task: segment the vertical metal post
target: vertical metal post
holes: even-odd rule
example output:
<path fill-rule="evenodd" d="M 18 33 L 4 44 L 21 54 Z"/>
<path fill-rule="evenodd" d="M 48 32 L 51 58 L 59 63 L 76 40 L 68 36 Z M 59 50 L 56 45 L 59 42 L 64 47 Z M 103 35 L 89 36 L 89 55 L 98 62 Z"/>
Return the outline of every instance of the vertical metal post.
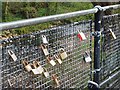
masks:
<path fill-rule="evenodd" d="M 98 9 L 98 11 L 99 12 L 95 13 L 95 30 L 94 43 L 94 71 L 95 69 L 94 77 L 94 82 L 95 82 L 99 85 L 100 82 L 99 81 L 100 76 L 99 78 L 100 66 L 100 37 L 101 33 L 100 29 L 101 23 L 102 9 L 102 7 L 100 6 L 96 6 L 94 7 Z"/>

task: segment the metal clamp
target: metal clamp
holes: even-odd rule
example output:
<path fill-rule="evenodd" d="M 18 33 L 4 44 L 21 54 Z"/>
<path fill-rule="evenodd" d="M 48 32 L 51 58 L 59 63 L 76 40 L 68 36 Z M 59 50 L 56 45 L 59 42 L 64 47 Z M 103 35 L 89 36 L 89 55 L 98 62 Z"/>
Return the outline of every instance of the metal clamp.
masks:
<path fill-rule="evenodd" d="M 101 68 L 97 69 L 94 69 L 92 72 L 94 73 L 102 71 L 101 70 Z"/>
<path fill-rule="evenodd" d="M 94 90 L 95 89 L 100 88 L 100 87 L 96 82 L 92 81 L 88 81 L 88 87 L 90 90 Z"/>

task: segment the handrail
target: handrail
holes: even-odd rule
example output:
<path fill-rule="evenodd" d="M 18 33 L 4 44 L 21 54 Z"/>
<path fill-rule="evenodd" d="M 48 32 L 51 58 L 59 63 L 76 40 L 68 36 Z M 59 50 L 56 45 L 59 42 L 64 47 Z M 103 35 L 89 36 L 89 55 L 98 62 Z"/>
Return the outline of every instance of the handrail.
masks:
<path fill-rule="evenodd" d="M 0 30 L 4 30 L 17 28 L 26 26 L 33 25 L 45 22 L 59 20 L 69 18 L 78 16 L 83 15 L 92 14 L 97 12 L 98 10 L 98 8 L 94 7 L 96 8 L 85 10 L 73 12 L 62 14 L 55 15 L 43 17 L 33 18 L 31 19 L 21 20 L 10 22 L 0 23 Z M 102 7 L 100 8 L 104 10 L 103 11 L 107 10 L 108 9 L 115 9 L 120 8 L 120 4 L 116 5 L 114 5 Z"/>

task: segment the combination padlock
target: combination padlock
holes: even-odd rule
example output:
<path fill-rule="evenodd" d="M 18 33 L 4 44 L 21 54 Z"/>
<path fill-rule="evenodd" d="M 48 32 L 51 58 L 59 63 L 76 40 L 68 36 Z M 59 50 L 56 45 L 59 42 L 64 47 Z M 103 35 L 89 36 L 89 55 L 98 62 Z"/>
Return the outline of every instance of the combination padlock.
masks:
<path fill-rule="evenodd" d="M 53 80 L 57 86 L 58 88 L 60 85 L 57 75 L 53 74 L 52 77 Z"/>
<path fill-rule="evenodd" d="M 46 78 L 48 78 L 50 76 L 49 73 L 46 68 L 42 68 L 44 69 L 44 72 L 43 73 Z"/>
<path fill-rule="evenodd" d="M 79 31 L 77 35 L 78 38 L 82 41 L 82 40 L 86 40 L 86 38 L 85 34 L 81 31 Z"/>
<path fill-rule="evenodd" d="M 25 68 L 29 73 L 32 69 L 31 65 L 27 63 L 29 62 L 25 61 L 27 60 L 23 60 L 22 62 Z"/>
<path fill-rule="evenodd" d="M 57 65 L 56 64 L 54 60 L 53 61 L 52 57 L 48 56 L 47 58 L 46 56 L 47 61 L 53 66 Z"/>
<path fill-rule="evenodd" d="M 12 50 L 8 50 L 8 54 L 10 55 L 14 62 L 15 60 L 16 62 L 17 58 L 13 51 Z"/>
<path fill-rule="evenodd" d="M 48 44 L 48 43 L 47 39 L 45 35 L 42 35 L 42 38 L 43 44 Z"/>
<path fill-rule="evenodd" d="M 33 61 L 33 63 L 40 75 L 41 74 L 43 74 L 41 73 L 45 70 L 43 68 L 38 61 Z"/>
<path fill-rule="evenodd" d="M 62 60 L 66 58 L 67 58 L 67 54 L 63 48 L 59 49 L 59 54 Z"/>
<path fill-rule="evenodd" d="M 58 62 L 60 65 L 62 62 L 61 58 L 57 55 L 54 55 L 54 57 Z"/>
<path fill-rule="evenodd" d="M 116 35 L 115 34 L 112 30 L 113 29 L 109 29 L 110 32 L 113 38 L 116 39 Z"/>
<path fill-rule="evenodd" d="M 37 68 L 35 64 L 31 64 L 32 69 L 32 73 L 35 75 L 41 74 L 40 73 Z"/>
<path fill-rule="evenodd" d="M 44 46 L 42 43 L 41 47 L 45 56 L 49 55 L 49 53 L 45 44 Z"/>
<path fill-rule="evenodd" d="M 91 62 L 92 60 L 90 56 L 87 52 L 85 52 L 84 57 L 85 62 Z"/>

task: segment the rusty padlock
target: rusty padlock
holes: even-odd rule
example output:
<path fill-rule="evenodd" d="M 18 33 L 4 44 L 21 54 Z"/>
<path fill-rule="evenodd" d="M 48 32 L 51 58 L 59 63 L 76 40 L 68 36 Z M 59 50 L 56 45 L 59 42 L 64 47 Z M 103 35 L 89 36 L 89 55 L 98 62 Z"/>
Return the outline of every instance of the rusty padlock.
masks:
<path fill-rule="evenodd" d="M 44 72 L 43 73 L 46 78 L 50 76 L 49 73 L 46 68 L 42 68 L 44 69 Z"/>
<path fill-rule="evenodd" d="M 60 85 L 57 75 L 53 74 L 52 77 L 53 80 L 57 86 L 58 88 Z"/>
<path fill-rule="evenodd" d="M 110 32 L 113 38 L 116 39 L 117 38 L 115 34 L 112 30 L 113 29 L 109 29 Z"/>
<path fill-rule="evenodd" d="M 89 54 L 87 53 L 89 52 L 85 52 L 84 57 L 85 62 L 91 62 L 92 60 Z"/>
<path fill-rule="evenodd" d="M 58 62 L 60 65 L 62 62 L 61 58 L 57 55 L 55 53 L 54 57 Z"/>
<path fill-rule="evenodd" d="M 43 68 L 38 61 L 34 60 L 36 61 L 33 61 L 33 65 L 34 64 L 36 68 L 39 73 L 39 74 L 43 74 L 41 73 L 45 70 Z"/>
<path fill-rule="evenodd" d="M 12 50 L 8 50 L 8 54 L 10 55 L 14 62 L 15 60 L 16 62 L 17 58 L 13 51 Z"/>
<path fill-rule="evenodd" d="M 22 62 L 26 70 L 29 72 L 32 70 L 31 65 L 27 63 L 29 62 L 25 61 L 27 60 L 23 60 Z"/>
<path fill-rule="evenodd" d="M 45 56 L 49 55 L 49 53 L 45 44 L 44 46 L 42 43 L 41 47 Z"/>
<path fill-rule="evenodd" d="M 67 58 L 67 54 L 63 48 L 59 49 L 59 54 L 62 60 L 66 58 Z"/>
<path fill-rule="evenodd" d="M 53 61 L 52 57 L 48 56 L 47 58 L 46 56 L 47 61 L 53 66 L 57 65 L 56 64 L 54 60 Z"/>
<path fill-rule="evenodd" d="M 77 37 L 81 40 L 79 41 L 86 40 L 86 36 L 85 35 L 82 31 L 78 31 Z"/>
<path fill-rule="evenodd" d="M 45 35 L 42 35 L 42 38 L 43 44 L 48 44 L 48 43 L 47 39 Z"/>

